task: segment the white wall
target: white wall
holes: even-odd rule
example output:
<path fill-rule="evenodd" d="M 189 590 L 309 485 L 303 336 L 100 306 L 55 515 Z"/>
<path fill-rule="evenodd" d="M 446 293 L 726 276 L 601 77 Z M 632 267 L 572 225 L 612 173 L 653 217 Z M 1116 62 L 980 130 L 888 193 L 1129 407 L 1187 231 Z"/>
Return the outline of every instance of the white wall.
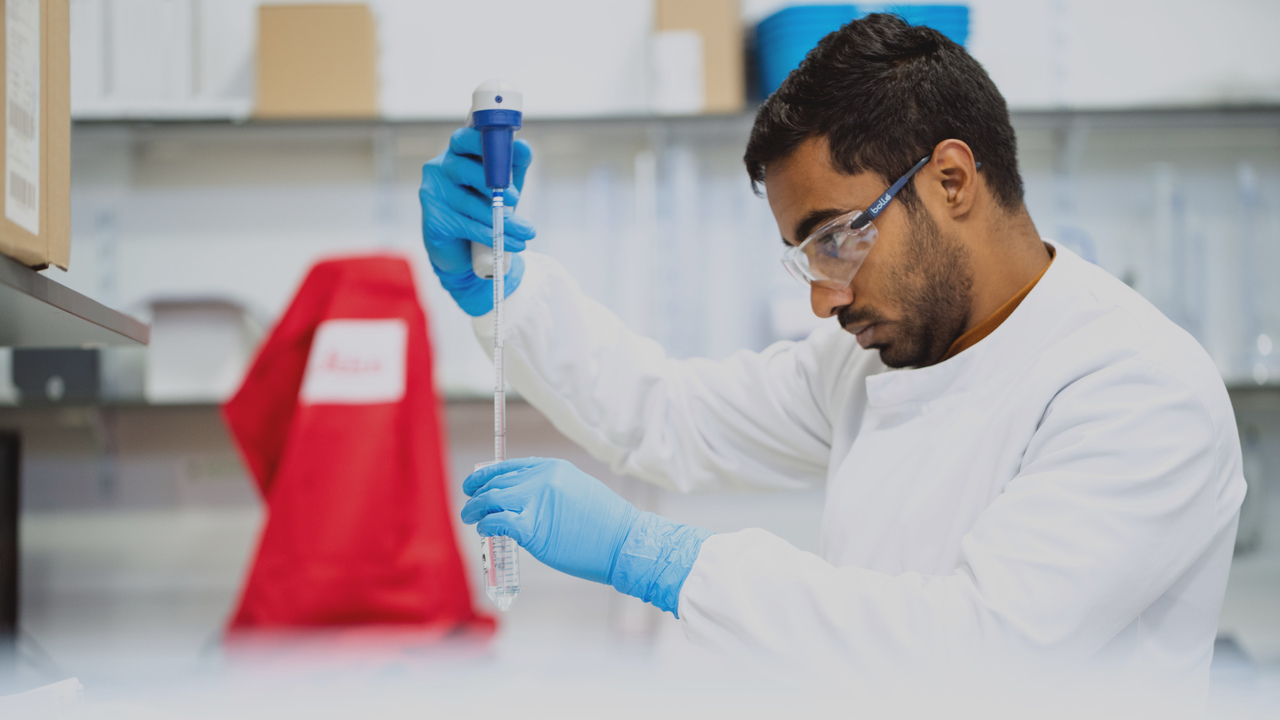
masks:
<path fill-rule="evenodd" d="M 1077 108 L 1084 109 L 1190 106 L 1209 104 L 1263 104 L 1280 102 L 1280 44 L 1275 43 L 1274 32 L 1280 25 L 1280 4 L 1269 0 L 1220 0 L 1210 3 L 1187 0 L 967 0 L 971 11 L 968 49 L 986 67 L 1013 109 Z M 742 0 L 744 21 L 751 25 L 793 2 L 786 0 Z M 830 0 L 805 0 L 805 4 L 827 4 Z M 853 3 L 872 7 L 879 3 Z"/>
<path fill-rule="evenodd" d="M 987 68 L 1014 109 L 1132 108 L 1280 102 L 1280 46 L 1272 37 L 1280 22 L 1280 4 L 1269 0 L 1220 0 L 1211 5 L 1190 0 L 971 0 L 970 50 Z M 530 117 L 634 116 L 648 112 L 652 0 L 491 0 L 487 2 L 369 0 L 378 21 L 382 113 L 391 119 L 462 118 L 472 89 L 488 77 L 504 75 L 524 88 Z M 79 117 L 246 117 L 252 108 L 257 0 L 72 0 L 73 112 Z M 743 0 L 744 32 L 765 16 L 791 3 L 781 0 Z"/>

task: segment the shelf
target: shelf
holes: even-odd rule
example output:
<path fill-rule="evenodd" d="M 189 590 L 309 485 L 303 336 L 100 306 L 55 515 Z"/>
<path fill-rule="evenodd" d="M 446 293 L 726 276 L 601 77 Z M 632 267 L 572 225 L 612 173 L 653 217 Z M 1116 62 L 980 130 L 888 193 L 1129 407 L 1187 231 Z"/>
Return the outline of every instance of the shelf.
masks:
<path fill-rule="evenodd" d="M 0 404 L 0 417 L 24 414 L 55 413 L 77 411 L 115 410 L 133 412 L 200 411 L 207 410 L 213 412 L 220 411 L 226 401 L 188 401 L 172 403 L 151 403 L 141 399 L 111 399 L 93 403 L 80 402 L 25 404 Z M 447 406 L 481 406 L 492 408 L 492 397 L 466 396 L 446 396 L 438 398 Z M 511 406 L 524 406 L 529 404 L 522 399 L 509 397 L 507 402 Z"/>
<path fill-rule="evenodd" d="M 1239 393 L 1243 394 L 1252 393 L 1280 393 L 1280 384 L 1274 382 L 1270 382 L 1260 385 L 1250 380 L 1226 380 L 1225 384 L 1229 393 Z"/>
<path fill-rule="evenodd" d="M 466 120 L 462 117 L 393 117 L 338 119 L 259 119 L 242 115 L 215 115 L 201 109 L 192 112 L 156 113 L 145 112 L 116 116 L 98 113 L 73 116 L 73 126 L 148 126 L 152 125 L 254 127 L 335 126 L 378 127 L 446 126 L 456 127 Z M 1009 111 L 1013 122 L 1053 122 L 1074 118 L 1152 121 L 1232 123 L 1280 115 L 1280 105 L 1266 104 L 1106 108 L 1016 108 Z M 685 123 L 751 122 L 758 106 L 752 105 L 737 113 L 680 115 L 534 116 L 525 118 L 526 125 L 539 126 L 639 124 L 656 123 L 670 124 Z"/>
<path fill-rule="evenodd" d="M 145 412 L 220 411 L 226 400 L 188 401 L 168 403 L 152 403 L 140 398 L 125 399 L 107 399 L 94 403 L 76 402 L 68 403 L 10 404 L 0 403 L 0 417 L 26 414 L 55 413 L 70 411 L 110 410 L 133 412 Z M 1251 383 L 1227 386 L 1231 397 L 1238 410 L 1262 408 L 1280 410 L 1280 384 L 1255 385 Z M 492 398 L 478 395 L 446 395 L 439 398 L 442 403 L 448 406 L 492 406 Z M 527 406 L 527 401 L 508 394 L 508 404 L 512 406 Z"/>
<path fill-rule="evenodd" d="M 152 117 L 129 117 L 107 118 L 97 116 L 73 118 L 73 130 L 95 128 L 143 128 L 210 129 L 226 128 L 242 130 L 261 129 L 265 130 L 310 128 L 331 129 L 419 128 L 452 130 L 465 124 L 466 117 L 395 118 L 271 119 L 247 118 L 215 118 L 194 116 Z M 754 116 L 754 108 L 740 113 L 697 115 L 673 115 L 669 116 L 643 115 L 542 117 L 525 117 L 524 128 L 554 128 L 597 127 L 601 128 L 667 126 L 718 126 L 726 124 L 742 125 L 749 128 Z"/>
<path fill-rule="evenodd" d="M 5 256 L 0 256 L 0 346 L 17 347 L 59 347 L 145 345 L 149 342 L 150 329 L 148 325 L 103 305 L 52 280 Z"/>
<path fill-rule="evenodd" d="M 129 106 L 121 103 L 81 106 L 73 110 L 73 121 L 135 121 L 139 122 L 160 121 L 214 121 L 231 122 L 244 121 L 251 116 L 253 102 L 251 98 L 237 100 L 184 102 L 186 103 L 166 102 L 141 103 Z"/>

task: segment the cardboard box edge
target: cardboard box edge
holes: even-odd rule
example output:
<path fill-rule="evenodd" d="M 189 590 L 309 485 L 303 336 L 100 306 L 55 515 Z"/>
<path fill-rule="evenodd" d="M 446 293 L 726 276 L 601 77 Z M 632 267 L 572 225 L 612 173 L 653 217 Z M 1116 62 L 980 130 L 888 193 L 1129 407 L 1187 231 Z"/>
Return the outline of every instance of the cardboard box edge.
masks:
<path fill-rule="evenodd" d="M 65 270 L 69 269 L 71 244 L 70 193 L 70 124 L 70 0 L 47 0 L 46 5 L 49 9 L 50 21 L 46 26 L 45 36 L 48 40 L 45 65 L 48 69 L 44 88 L 48 115 L 44 126 L 45 136 L 46 196 L 43 211 L 48 221 L 45 228 L 49 262 Z"/>
<path fill-rule="evenodd" d="M 700 114 L 724 114 L 740 112 L 746 108 L 746 76 L 740 0 L 656 0 L 654 11 L 654 29 L 659 30 L 695 30 L 704 37 L 704 70 L 706 105 Z M 715 15 L 722 13 L 727 17 L 735 18 L 735 22 L 723 31 L 728 34 L 728 46 L 719 53 L 707 53 L 707 34 L 697 21 L 705 20 L 708 13 Z M 725 74 L 721 82 L 712 82 L 713 75 Z"/>

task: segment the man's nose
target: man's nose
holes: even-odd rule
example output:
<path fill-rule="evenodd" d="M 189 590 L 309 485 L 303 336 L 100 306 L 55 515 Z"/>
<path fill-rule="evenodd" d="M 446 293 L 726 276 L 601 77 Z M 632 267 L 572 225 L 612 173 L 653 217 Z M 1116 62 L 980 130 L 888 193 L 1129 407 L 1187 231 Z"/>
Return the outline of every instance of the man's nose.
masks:
<path fill-rule="evenodd" d="M 814 283 L 810 285 L 811 291 L 811 305 L 813 313 L 821 318 L 828 318 L 836 315 L 840 309 L 852 303 L 854 295 L 851 287 L 847 286 L 840 289 L 835 289 Z"/>

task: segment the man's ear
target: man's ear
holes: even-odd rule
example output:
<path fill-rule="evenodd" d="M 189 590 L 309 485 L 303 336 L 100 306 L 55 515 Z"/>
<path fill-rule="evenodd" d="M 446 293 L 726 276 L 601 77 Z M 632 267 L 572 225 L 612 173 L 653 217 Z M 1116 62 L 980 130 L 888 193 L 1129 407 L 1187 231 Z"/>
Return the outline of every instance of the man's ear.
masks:
<path fill-rule="evenodd" d="M 938 195 L 943 202 L 946 213 L 956 219 L 966 216 L 971 210 L 977 194 L 978 182 L 977 165 L 971 149 L 962 141 L 954 139 L 947 139 L 938 144 L 935 148 L 927 168 L 927 176 L 939 189 Z"/>

